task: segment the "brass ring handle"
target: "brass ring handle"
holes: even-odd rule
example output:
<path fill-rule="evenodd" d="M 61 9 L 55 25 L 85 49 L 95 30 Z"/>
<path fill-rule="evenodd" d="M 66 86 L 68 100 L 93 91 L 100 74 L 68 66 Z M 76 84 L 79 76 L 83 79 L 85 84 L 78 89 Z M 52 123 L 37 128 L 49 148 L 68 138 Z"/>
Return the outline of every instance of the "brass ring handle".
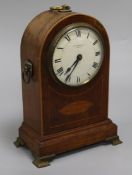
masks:
<path fill-rule="evenodd" d="M 54 6 L 50 7 L 51 12 L 52 11 L 65 12 L 71 12 L 71 7 L 68 5 L 65 4 L 61 6 Z"/>
<path fill-rule="evenodd" d="M 23 81 L 27 84 L 29 84 L 33 75 L 33 65 L 31 61 L 30 60 L 26 60 L 23 68 L 22 75 Z"/>

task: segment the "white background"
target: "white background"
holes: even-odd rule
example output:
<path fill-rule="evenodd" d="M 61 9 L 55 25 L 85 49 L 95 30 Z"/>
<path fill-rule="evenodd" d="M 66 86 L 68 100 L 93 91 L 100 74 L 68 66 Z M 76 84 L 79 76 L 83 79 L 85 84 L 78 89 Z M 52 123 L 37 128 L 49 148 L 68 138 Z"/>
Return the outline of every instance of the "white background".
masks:
<path fill-rule="evenodd" d="M 124 175 L 132 175 L 132 139 L 131 135 L 132 131 L 132 58 L 132 4 L 130 0 L 92 0 L 94 1 L 86 0 L 68 0 L 64 1 L 50 0 L 0 0 L 0 174 L 5 175 L 19 175 L 40 175 L 44 174 L 49 175 L 66 175 L 70 174 L 81 175 L 104 175 L 102 174 L 113 175 L 117 174 Z M 51 6 L 58 4 L 64 4 L 66 3 L 71 5 L 73 10 L 94 16 L 103 23 L 110 37 L 111 51 L 110 87 L 109 112 L 110 118 L 119 126 L 119 134 L 124 143 L 115 147 L 108 145 L 100 145 L 76 151 L 71 154 L 65 154 L 65 156 L 60 156 L 53 161 L 51 166 L 46 168 L 38 169 L 31 164 L 33 158 L 28 150 L 22 148 L 18 149 L 14 147 L 13 142 L 18 134 L 18 128 L 21 124 L 23 115 L 22 110 L 21 80 L 20 63 L 20 43 L 23 32 L 27 25 L 35 15 L 47 9 Z"/>

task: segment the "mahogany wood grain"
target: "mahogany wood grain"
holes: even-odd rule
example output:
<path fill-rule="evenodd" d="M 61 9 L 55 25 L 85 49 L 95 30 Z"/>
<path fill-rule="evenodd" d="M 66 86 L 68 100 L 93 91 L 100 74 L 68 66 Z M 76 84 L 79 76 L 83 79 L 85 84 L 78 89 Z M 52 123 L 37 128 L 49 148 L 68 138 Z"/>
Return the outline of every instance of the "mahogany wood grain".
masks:
<path fill-rule="evenodd" d="M 108 137 L 117 135 L 117 126 L 108 119 L 108 93 L 109 71 L 109 54 L 110 50 L 108 37 L 106 31 L 100 22 L 95 19 L 95 18 L 81 14 L 72 12 L 65 12 L 46 11 L 35 17 L 27 27 L 22 38 L 21 49 L 21 63 L 22 71 L 25 61 L 29 58 L 33 64 L 33 76 L 31 81 L 28 85 L 22 80 L 23 103 L 24 119 L 22 126 L 20 128 L 20 136 L 31 151 L 37 156 L 41 156 L 60 153 L 91 144 L 104 140 Z M 49 68 L 49 61 L 52 59 L 48 51 L 51 43 L 58 32 L 62 30 L 66 26 L 74 23 L 78 23 L 80 22 L 86 23 L 97 29 L 102 38 L 104 46 L 104 58 L 102 66 L 99 72 L 91 82 L 79 88 L 69 88 L 54 81 Z"/>

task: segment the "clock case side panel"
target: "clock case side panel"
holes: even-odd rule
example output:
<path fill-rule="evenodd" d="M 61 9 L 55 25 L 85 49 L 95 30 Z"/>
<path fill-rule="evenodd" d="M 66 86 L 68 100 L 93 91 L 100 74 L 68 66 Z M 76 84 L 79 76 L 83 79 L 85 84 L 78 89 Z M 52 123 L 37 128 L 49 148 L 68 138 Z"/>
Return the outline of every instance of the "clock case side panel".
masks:
<path fill-rule="evenodd" d="M 58 15 L 58 12 L 54 12 L 46 11 L 37 16 L 30 22 L 25 31 L 22 38 L 21 45 L 21 62 L 22 82 L 22 86 L 23 108 L 23 122 L 19 130 L 19 135 L 22 140 L 23 140 L 27 147 L 31 149 L 34 154 L 38 154 L 39 150 L 38 140 L 43 136 L 43 129 L 44 131 L 43 125 L 45 117 L 43 113 L 45 109 L 43 109 L 42 101 L 46 100 L 45 96 L 43 96 L 42 91 L 46 90 L 45 89 L 46 84 L 45 82 L 43 87 L 42 84 L 42 78 L 43 80 L 42 73 L 41 73 L 43 68 L 42 63 L 42 54 L 45 41 L 46 37 L 49 32 L 49 31 L 54 25 L 57 21 L 66 16 L 69 15 L 73 14 L 72 12 L 66 13 L 62 13 Z M 30 82 L 28 84 L 24 82 L 23 77 L 23 72 L 24 66 L 27 60 L 32 62 L 33 68 L 33 75 Z"/>
<path fill-rule="evenodd" d="M 46 79 L 47 85 L 45 93 L 43 90 L 43 96 L 46 97 L 46 101 L 49 102 L 47 107 L 46 107 L 45 111 L 43 111 L 45 119 L 44 129 L 44 133 L 49 134 L 53 134 L 60 131 L 71 129 L 76 127 L 80 127 L 82 121 L 82 126 L 95 122 L 103 121 L 108 119 L 108 99 L 109 69 L 109 65 L 110 51 L 108 35 L 107 35 L 106 31 L 100 22 L 95 19 L 95 18 L 81 14 L 73 14 L 72 16 L 68 16 L 65 18 L 59 21 L 58 22 L 50 32 L 50 36 L 49 34 L 46 39 L 46 44 L 43 49 L 42 64 L 40 65 L 45 65 L 45 69 L 42 69 L 42 74 L 45 75 L 45 81 L 43 78 L 43 82 L 42 85 L 43 87 Z M 50 65 L 49 61 L 51 58 L 51 54 L 50 57 L 47 51 L 48 50 L 50 46 L 50 42 L 51 42 L 58 32 L 65 28 L 65 26 L 71 25 L 75 23 L 85 23 L 90 25 L 97 29 L 101 34 L 104 44 L 105 49 L 104 47 L 105 52 L 104 55 L 104 60 L 101 69 L 98 74 L 91 82 L 86 85 L 82 86 L 78 92 L 78 88 L 73 88 L 72 90 L 68 90 L 71 89 L 62 84 L 56 83 L 53 79 L 49 70 L 49 66 L 46 65 Z M 55 106 L 52 106 L 52 103 L 56 104 L 56 101 L 59 97 L 59 94 L 63 94 L 65 95 L 62 101 L 61 99 L 61 104 L 64 104 L 65 99 L 64 98 L 67 98 L 70 93 L 71 97 L 73 93 L 73 99 L 76 98 L 75 92 L 76 93 L 86 91 L 86 89 L 95 89 L 94 93 L 95 92 L 98 92 L 98 88 L 100 88 L 101 99 L 102 105 L 100 109 L 102 114 L 100 117 L 96 116 L 90 119 L 81 121 L 80 119 L 76 122 L 73 121 L 63 125 L 61 125 L 61 121 L 64 122 L 63 117 L 60 117 L 60 119 L 59 124 L 56 124 L 57 119 L 54 118 L 56 117 L 52 117 Z M 100 103 L 99 97 L 98 96 L 93 100 Z M 47 106 L 44 100 L 43 102 L 43 106 Z M 54 94 L 58 94 L 58 97 L 57 99 L 57 96 L 57 95 Z M 99 86 L 96 85 L 99 84 Z M 52 96 L 49 95 L 52 94 Z"/>

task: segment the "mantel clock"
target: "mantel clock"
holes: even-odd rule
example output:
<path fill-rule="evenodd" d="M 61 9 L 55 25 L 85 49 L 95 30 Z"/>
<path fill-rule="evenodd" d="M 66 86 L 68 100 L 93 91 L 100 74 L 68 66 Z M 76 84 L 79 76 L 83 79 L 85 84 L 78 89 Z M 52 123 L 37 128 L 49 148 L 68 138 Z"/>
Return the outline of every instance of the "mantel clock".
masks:
<path fill-rule="evenodd" d="M 19 137 L 15 143 L 18 147 L 24 145 L 29 148 L 35 157 L 34 164 L 38 167 L 43 167 L 48 165 L 53 156 L 65 152 L 103 141 L 111 142 L 114 145 L 121 143 L 117 134 L 117 127 L 108 117 L 108 93 L 109 71 L 109 64 L 110 52 L 108 36 L 104 27 L 97 19 L 83 14 L 72 12 L 70 6 L 65 5 L 52 7 L 49 10 L 41 13 L 30 22 L 24 33 L 21 44 L 21 58 L 22 80 L 23 103 L 24 119 L 22 125 L 19 130 Z"/>

